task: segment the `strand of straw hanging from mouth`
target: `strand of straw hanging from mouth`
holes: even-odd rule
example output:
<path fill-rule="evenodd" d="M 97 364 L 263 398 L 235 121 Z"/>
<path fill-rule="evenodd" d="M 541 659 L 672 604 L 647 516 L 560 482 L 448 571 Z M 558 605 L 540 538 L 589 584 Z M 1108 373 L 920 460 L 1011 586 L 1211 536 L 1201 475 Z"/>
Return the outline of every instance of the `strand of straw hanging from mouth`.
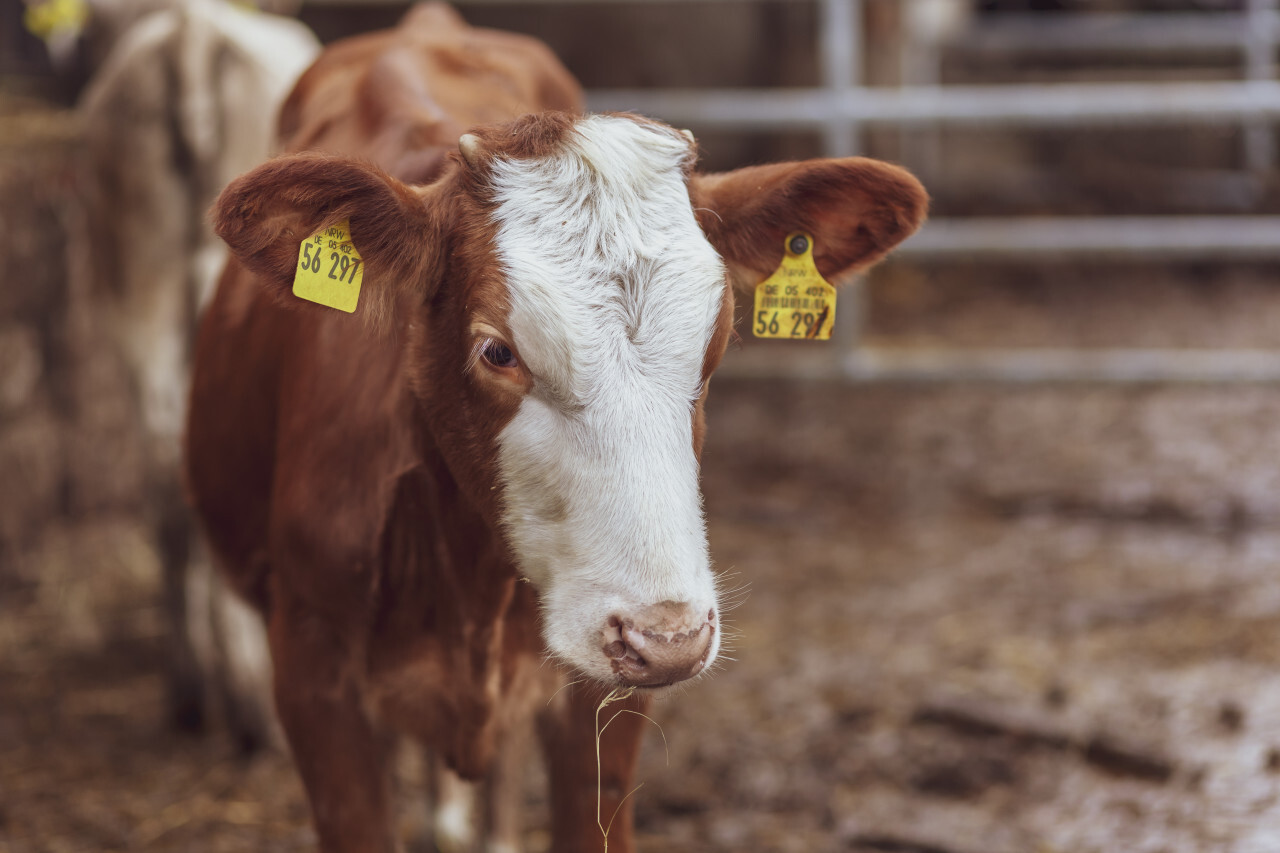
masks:
<path fill-rule="evenodd" d="M 663 739 L 668 767 L 670 762 L 669 749 L 666 738 L 661 726 L 649 716 L 641 712 L 629 709 L 620 709 L 609 718 L 602 727 L 600 723 L 600 713 L 608 706 L 614 703 L 626 700 L 634 694 L 635 688 L 631 687 L 623 689 L 613 688 L 597 706 L 595 714 L 595 739 L 597 782 L 597 824 L 602 834 L 604 846 L 604 853 L 608 851 L 609 833 L 616 818 L 626 801 L 643 786 L 643 782 L 637 785 L 620 800 L 607 825 L 602 820 L 602 769 L 600 751 L 600 745 L 602 736 L 609 726 L 619 717 L 624 714 L 633 714 L 651 722 L 657 727 Z"/>

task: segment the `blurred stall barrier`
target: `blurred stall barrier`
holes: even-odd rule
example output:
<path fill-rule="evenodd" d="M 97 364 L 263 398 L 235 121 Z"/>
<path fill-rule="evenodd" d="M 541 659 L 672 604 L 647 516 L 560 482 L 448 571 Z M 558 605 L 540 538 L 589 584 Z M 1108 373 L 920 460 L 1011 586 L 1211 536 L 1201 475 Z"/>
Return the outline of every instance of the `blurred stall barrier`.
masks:
<path fill-rule="evenodd" d="M 1280 28 L 1277 0 L 1246 0 L 1244 12 L 1016 15 L 973 15 L 964 0 L 926 4 L 947 26 L 933 27 L 928 16 L 904 15 L 900 87 L 874 88 L 860 85 L 859 68 L 864 49 L 863 0 L 820 0 L 823 26 L 818 40 L 824 75 L 821 88 L 777 90 L 595 90 L 588 95 L 593 110 L 634 110 L 675 124 L 750 129 L 822 129 L 832 157 L 855 153 L 864 126 L 914 127 L 926 132 L 914 144 L 927 180 L 938 142 L 927 133 L 943 124 L 977 127 L 1055 127 L 1224 123 L 1242 126 L 1244 162 L 1253 177 L 1264 177 L 1274 164 L 1273 120 L 1280 116 L 1280 82 L 1276 82 L 1274 60 Z M 856 381 L 941 380 L 1046 381 L 1274 381 L 1280 378 L 1280 353 L 1129 349 L 1084 352 L 1071 350 L 901 351 L 868 348 L 858 338 L 866 307 L 848 298 L 837 336 L 844 346 L 824 355 L 805 353 L 782 362 L 748 350 L 725 366 L 749 375 L 837 375 Z M 1268 257 L 1280 255 L 1280 217 L 1179 217 L 935 220 L 903 248 L 905 256 L 1063 257 L 1075 254 L 1177 258 Z M 1238 50 L 1241 80 L 1172 82 L 942 86 L 938 52 L 946 45 L 970 52 L 1121 50 L 1127 53 L 1221 50 Z"/>
<path fill-rule="evenodd" d="M 760 348 L 738 352 L 721 370 L 728 377 L 760 379 L 840 379 L 863 383 L 879 382 L 899 383 L 993 382 L 1031 385 L 1048 383 L 1187 384 L 1266 384 L 1280 382 L 1280 354 L 1270 350 L 1081 349 L 933 349 L 914 347 L 865 346 L 846 351 L 838 361 L 826 353 L 809 352 L 783 360 Z"/>
<path fill-rule="evenodd" d="M 967 32 L 964 39 L 955 41 L 955 48 L 972 53 L 1022 53 L 1033 47 L 1040 52 L 1129 51 L 1176 53 L 1192 51 L 1237 49 L 1260 36 L 1274 40 L 1280 21 L 1264 7 L 1248 12 L 1225 11 L 1212 14 L 1169 12 L 1147 15 L 1102 12 L 1078 16 L 1057 16 L 1047 22 L 1042 14 L 1004 13 Z"/>
<path fill-rule="evenodd" d="M 1031 126 L 1099 124 L 1146 124 L 1158 122 L 1227 122 L 1280 116 L 1280 82 L 1264 81 L 1127 84 L 1053 84 L 982 86 L 937 86 L 891 89 L 857 88 L 834 90 L 825 88 L 753 90 L 599 90 L 589 93 L 588 106 L 595 111 L 633 110 L 678 124 L 689 123 L 739 128 L 823 128 L 835 120 L 867 124 L 907 125 L 912 124 L 959 123 Z"/>
<path fill-rule="evenodd" d="M 1280 216 L 1167 216 L 1087 218 L 1083 217 L 995 218 L 970 218 L 933 221 L 902 245 L 898 252 L 917 257 L 960 255 L 971 258 L 983 255 L 1002 257 L 1019 256 L 1049 256 L 1086 253 L 1095 258 L 1104 255 L 1123 257 L 1155 256 L 1164 261 L 1185 258 L 1280 258 Z"/>

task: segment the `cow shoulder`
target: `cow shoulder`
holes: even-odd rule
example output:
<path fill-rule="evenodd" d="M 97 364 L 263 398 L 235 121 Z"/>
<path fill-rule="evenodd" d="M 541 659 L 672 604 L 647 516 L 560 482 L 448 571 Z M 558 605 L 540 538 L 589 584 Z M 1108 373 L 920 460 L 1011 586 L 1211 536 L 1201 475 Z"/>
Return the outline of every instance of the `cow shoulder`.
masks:
<path fill-rule="evenodd" d="M 232 259 L 201 325 L 191 389 L 192 411 L 201 413 L 187 424 L 187 479 L 215 549 L 240 591 L 261 604 L 267 597 L 262 571 L 268 563 L 292 589 L 303 590 L 313 607 L 333 608 L 337 617 L 374 592 L 383 533 L 393 510 L 398 481 L 421 463 L 414 437 L 412 393 L 403 379 L 404 349 L 393 335 L 373 334 L 341 312 L 301 312 L 281 308 L 262 288 L 258 277 Z"/>
<path fill-rule="evenodd" d="M 413 395 L 404 379 L 404 348 L 390 335 L 370 335 L 358 324 L 334 311 L 311 318 L 295 312 L 285 312 L 296 326 L 295 349 L 284 356 L 276 428 L 275 484 L 271 495 L 272 554 L 285 582 L 305 589 L 314 606 L 344 609 L 376 591 L 385 531 L 393 512 L 399 481 L 422 463 L 415 440 Z"/>

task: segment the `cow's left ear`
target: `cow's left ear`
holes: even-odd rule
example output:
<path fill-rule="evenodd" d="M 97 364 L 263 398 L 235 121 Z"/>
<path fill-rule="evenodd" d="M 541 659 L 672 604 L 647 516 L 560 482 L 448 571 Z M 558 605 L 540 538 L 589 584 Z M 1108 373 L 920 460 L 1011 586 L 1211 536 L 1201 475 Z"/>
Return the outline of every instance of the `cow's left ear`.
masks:
<path fill-rule="evenodd" d="M 699 224 L 726 262 L 735 287 L 749 291 L 778 267 L 783 257 L 785 237 L 796 231 L 808 232 L 814 239 L 816 266 L 828 281 L 875 263 L 920 226 L 926 213 L 929 198 L 919 181 L 903 168 L 867 158 L 841 158 L 766 165 L 717 174 L 694 175 L 689 186 Z"/>
<path fill-rule="evenodd" d="M 383 326 L 402 298 L 427 299 L 439 283 L 443 236 L 439 206 L 444 191 L 437 185 L 410 187 L 362 160 L 325 154 L 306 153 L 278 157 L 229 183 L 212 208 L 213 227 L 239 261 L 258 276 L 260 283 L 284 304 L 300 308 L 307 304 L 291 294 L 302 242 L 332 225 L 349 221 L 351 241 L 366 265 L 356 311 L 372 328 Z"/>

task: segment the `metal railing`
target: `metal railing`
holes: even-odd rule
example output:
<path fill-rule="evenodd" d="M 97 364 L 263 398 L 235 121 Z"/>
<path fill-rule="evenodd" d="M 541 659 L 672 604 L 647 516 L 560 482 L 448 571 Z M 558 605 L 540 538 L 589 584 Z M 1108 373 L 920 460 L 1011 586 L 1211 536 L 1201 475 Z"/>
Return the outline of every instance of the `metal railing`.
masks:
<path fill-rule="evenodd" d="M 824 81 L 819 88 L 779 90 L 598 90 L 589 92 L 589 107 L 600 110 L 634 110 L 679 125 L 751 129 L 822 129 L 829 156 L 855 153 L 863 126 L 934 128 L 941 125 L 1025 127 L 1230 123 L 1244 127 L 1244 159 L 1249 173 L 1264 174 L 1274 166 L 1272 122 L 1280 116 L 1280 83 L 1274 79 L 1274 56 L 1280 34 L 1278 0 L 1247 0 L 1245 11 L 1185 14 L 985 16 L 955 42 L 968 51 L 1166 51 L 1233 50 L 1240 54 L 1241 77 L 1238 81 L 961 86 L 939 86 L 937 53 L 946 45 L 907 37 L 903 61 L 904 77 L 912 83 L 895 89 L 860 86 L 862 0 L 818 0 L 822 9 L 819 43 Z M 857 381 L 983 379 L 1002 381 L 1280 381 L 1280 352 L 1257 351 L 1116 349 L 910 350 L 877 349 L 861 344 L 858 328 L 864 312 L 857 290 L 842 299 L 838 346 L 823 357 L 810 351 L 785 361 L 748 349 L 726 366 L 743 374 L 840 375 Z M 1255 259 L 1280 257 L 1280 216 L 935 219 L 898 250 L 905 257 L 1058 258 L 1080 253 L 1137 258 Z"/>

